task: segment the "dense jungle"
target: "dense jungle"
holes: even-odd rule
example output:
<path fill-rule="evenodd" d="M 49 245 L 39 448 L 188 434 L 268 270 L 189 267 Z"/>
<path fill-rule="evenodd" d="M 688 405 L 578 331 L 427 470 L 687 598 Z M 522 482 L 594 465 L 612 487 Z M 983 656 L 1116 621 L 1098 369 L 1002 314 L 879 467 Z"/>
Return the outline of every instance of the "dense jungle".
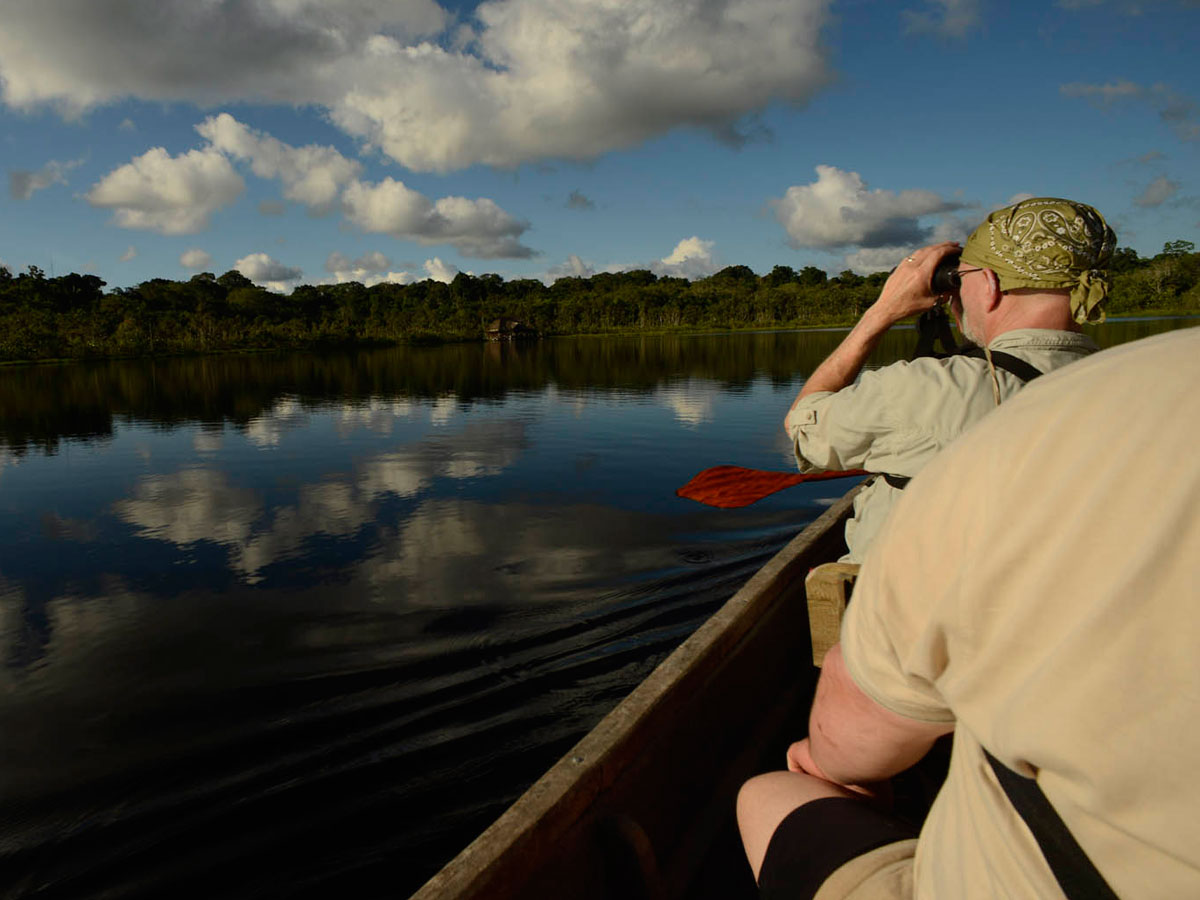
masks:
<path fill-rule="evenodd" d="M 52 278 L 36 267 L 17 275 L 0 266 L 0 361 L 165 355 L 236 350 L 289 349 L 479 340 L 496 319 L 514 320 L 542 336 L 604 333 L 782 328 L 845 324 L 854 320 L 875 298 L 888 273 L 861 276 L 848 270 L 832 277 L 813 265 L 797 270 L 779 264 L 763 277 L 737 264 L 695 282 L 641 270 L 558 279 L 551 286 L 534 279 L 505 280 L 497 274 L 458 274 L 452 282 L 304 285 L 283 296 L 256 285 L 238 271 L 197 274 L 185 282 L 155 278 L 132 287 L 109 290 L 98 276 L 74 273 Z M 1114 288 L 1108 314 L 1200 313 L 1200 257 L 1191 241 L 1175 240 L 1153 257 L 1142 259 L 1134 249 L 1118 248 L 1113 260 Z"/>

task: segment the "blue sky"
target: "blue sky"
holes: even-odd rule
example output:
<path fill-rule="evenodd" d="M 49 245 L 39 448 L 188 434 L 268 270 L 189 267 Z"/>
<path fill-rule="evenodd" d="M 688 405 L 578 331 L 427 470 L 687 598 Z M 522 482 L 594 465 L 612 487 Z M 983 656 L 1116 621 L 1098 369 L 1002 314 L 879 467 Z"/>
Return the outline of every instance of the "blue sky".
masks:
<path fill-rule="evenodd" d="M 1123 245 L 1152 256 L 1170 239 L 1200 240 L 1200 69 L 1198 0 L 1002 2 L 943 0 L 884 3 L 861 0 L 497 0 L 477 5 L 415 0 L 5 0 L 0 45 L 0 161 L 9 181 L 0 216 L 0 261 L 14 271 L 93 272 L 114 287 L 238 268 L 257 282 L 284 292 L 299 282 L 449 280 L 458 271 L 531 279 L 638 268 L 695 278 L 738 263 L 763 274 L 777 264 L 868 272 L 889 268 L 913 247 L 940 238 L 963 238 L 987 212 L 1021 195 L 1063 196 L 1091 203 L 1107 216 Z"/>

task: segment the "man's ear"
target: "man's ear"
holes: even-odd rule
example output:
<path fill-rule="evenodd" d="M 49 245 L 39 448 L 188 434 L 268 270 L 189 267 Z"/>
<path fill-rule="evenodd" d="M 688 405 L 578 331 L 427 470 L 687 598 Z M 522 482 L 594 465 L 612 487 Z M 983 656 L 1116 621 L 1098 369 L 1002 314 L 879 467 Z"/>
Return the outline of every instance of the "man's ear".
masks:
<path fill-rule="evenodd" d="M 997 308 L 1006 296 L 1001 289 L 998 276 L 993 270 L 988 269 L 984 269 L 982 273 L 987 281 L 989 291 L 987 299 L 986 312 L 992 312 Z"/>

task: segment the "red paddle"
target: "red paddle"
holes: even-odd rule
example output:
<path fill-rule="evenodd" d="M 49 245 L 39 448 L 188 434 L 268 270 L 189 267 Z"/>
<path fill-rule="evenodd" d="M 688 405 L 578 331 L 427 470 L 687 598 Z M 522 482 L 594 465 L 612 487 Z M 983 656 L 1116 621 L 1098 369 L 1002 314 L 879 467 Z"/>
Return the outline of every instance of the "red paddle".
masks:
<path fill-rule="evenodd" d="M 739 508 L 752 504 L 769 495 L 798 483 L 868 475 L 865 470 L 827 471 L 807 474 L 767 471 L 731 465 L 722 465 L 705 469 L 676 491 L 677 496 L 720 508 Z"/>

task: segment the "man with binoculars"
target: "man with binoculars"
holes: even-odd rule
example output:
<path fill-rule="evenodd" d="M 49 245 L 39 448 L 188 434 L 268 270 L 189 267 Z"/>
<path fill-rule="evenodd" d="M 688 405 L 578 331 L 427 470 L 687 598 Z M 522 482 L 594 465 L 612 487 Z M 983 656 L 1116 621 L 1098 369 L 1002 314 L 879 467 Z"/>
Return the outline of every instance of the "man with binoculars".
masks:
<path fill-rule="evenodd" d="M 784 421 L 801 472 L 862 468 L 881 475 L 856 496 L 854 517 L 846 525 L 847 562 L 859 562 L 905 485 L 935 454 L 1033 378 L 1091 354 L 1099 348 L 1081 332 L 1081 323 L 1102 321 L 1109 284 L 1108 268 L 1115 246 L 1115 234 L 1094 207 L 1056 198 L 1031 198 L 991 213 L 961 247 L 951 241 L 914 250 L 891 274 L 878 297 L 845 338 L 807 380 Z M 886 331 L 899 321 L 931 309 L 947 300 L 961 333 L 978 348 L 940 358 L 928 356 L 862 372 L 866 360 Z"/>

